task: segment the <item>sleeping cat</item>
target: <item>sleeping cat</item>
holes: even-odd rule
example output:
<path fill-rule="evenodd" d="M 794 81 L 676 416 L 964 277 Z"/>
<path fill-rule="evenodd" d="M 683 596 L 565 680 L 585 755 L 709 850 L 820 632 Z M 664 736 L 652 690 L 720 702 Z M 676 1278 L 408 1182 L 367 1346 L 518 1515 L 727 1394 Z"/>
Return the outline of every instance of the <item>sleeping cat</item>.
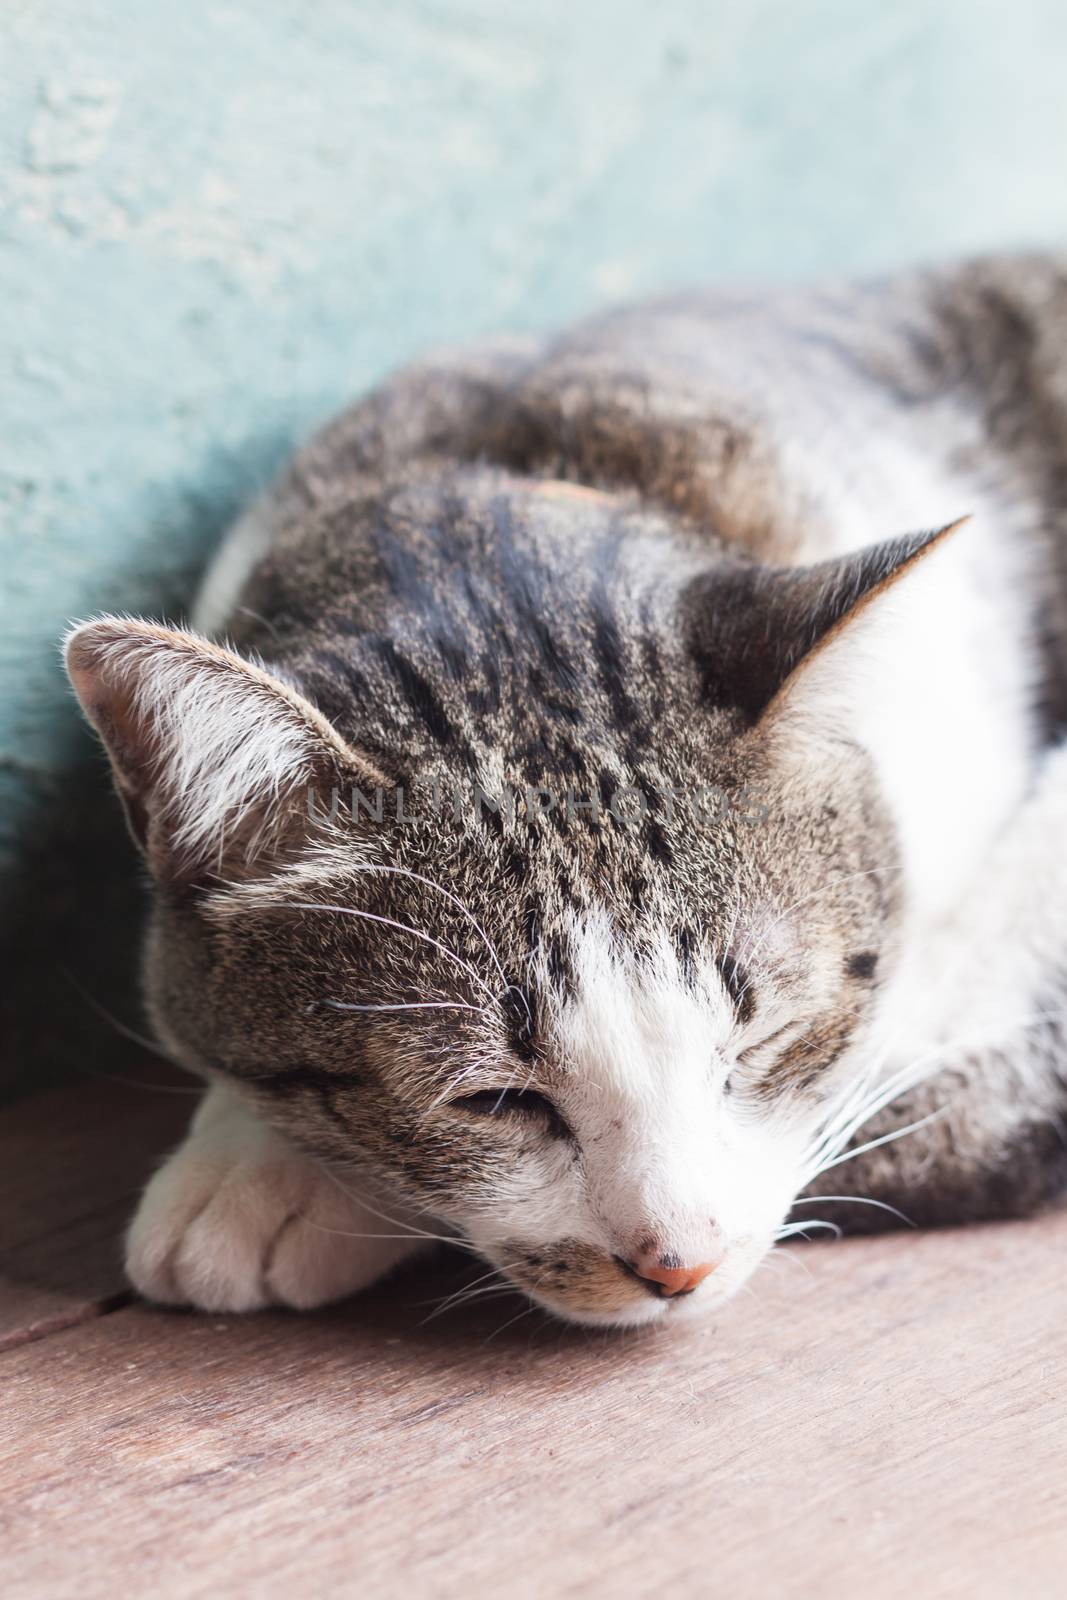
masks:
<path fill-rule="evenodd" d="M 1067 669 L 1067 263 L 1020 258 L 831 291 L 692 295 L 604 316 L 553 343 L 505 342 L 407 370 L 330 426 L 237 526 L 213 563 L 190 631 L 112 616 L 77 626 L 66 644 L 70 679 L 111 755 L 117 787 L 155 884 L 144 983 L 159 1040 L 210 1085 L 185 1141 L 150 1183 L 128 1237 L 128 1272 L 149 1298 L 217 1310 L 316 1305 L 366 1286 L 439 1237 L 457 1239 L 542 1306 L 579 1323 L 632 1324 L 709 1309 L 739 1288 L 778 1239 L 816 1227 L 951 1222 L 1024 1213 L 1063 1186 L 1067 958 Z"/>

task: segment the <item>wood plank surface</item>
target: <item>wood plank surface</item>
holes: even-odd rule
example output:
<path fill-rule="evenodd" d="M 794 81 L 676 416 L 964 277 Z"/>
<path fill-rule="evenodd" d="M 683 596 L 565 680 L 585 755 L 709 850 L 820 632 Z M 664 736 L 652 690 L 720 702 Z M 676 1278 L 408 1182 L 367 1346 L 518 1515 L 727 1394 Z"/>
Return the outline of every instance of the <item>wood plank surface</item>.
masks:
<path fill-rule="evenodd" d="M 128 1296 L 122 1271 L 120 1240 L 141 1186 L 163 1152 L 177 1142 L 192 1113 L 198 1092 L 188 1077 L 146 1056 L 133 1079 L 117 1082 L 107 1076 L 89 1076 L 80 1082 L 0 1109 L 0 1348 L 33 1339 L 104 1311 Z"/>
<path fill-rule="evenodd" d="M 707 1324 L 620 1336 L 555 1327 L 511 1300 L 426 1321 L 426 1299 L 443 1286 L 411 1272 L 390 1289 L 322 1315 L 207 1318 L 129 1307 L 0 1357 L 3 1590 L 8 1595 L 286 1596 L 639 1595 L 932 1596 L 1062 1596 L 1067 1565 L 1067 1330 L 1062 1279 L 1067 1217 L 1030 1224 L 822 1246 L 759 1276 L 754 1291 Z"/>

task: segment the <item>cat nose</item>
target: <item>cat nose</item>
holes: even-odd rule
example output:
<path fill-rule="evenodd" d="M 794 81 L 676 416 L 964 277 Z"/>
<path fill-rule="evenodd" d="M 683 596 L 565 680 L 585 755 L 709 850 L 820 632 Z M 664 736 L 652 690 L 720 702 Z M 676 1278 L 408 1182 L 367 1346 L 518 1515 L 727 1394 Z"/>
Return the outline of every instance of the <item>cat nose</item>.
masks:
<path fill-rule="evenodd" d="M 721 1253 L 708 1260 L 691 1265 L 683 1265 L 676 1255 L 644 1253 L 625 1263 L 630 1270 L 643 1281 L 648 1289 L 662 1298 L 671 1298 L 691 1293 L 721 1264 Z"/>

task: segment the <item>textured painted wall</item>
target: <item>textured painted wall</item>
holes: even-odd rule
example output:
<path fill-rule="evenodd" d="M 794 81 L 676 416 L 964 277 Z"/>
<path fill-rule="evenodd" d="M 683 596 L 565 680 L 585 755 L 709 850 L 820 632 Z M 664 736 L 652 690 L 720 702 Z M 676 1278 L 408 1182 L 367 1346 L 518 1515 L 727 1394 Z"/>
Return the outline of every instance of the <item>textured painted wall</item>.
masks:
<path fill-rule="evenodd" d="M 104 1036 L 59 969 L 118 1003 L 131 935 L 110 936 L 133 912 L 129 863 L 56 667 L 54 644 L 67 620 L 99 608 L 180 609 L 202 557 L 237 504 L 275 469 L 292 441 L 338 404 L 421 347 L 495 329 L 543 327 L 604 301 L 711 276 L 876 269 L 907 260 L 1067 236 L 1067 12 L 1058 0 L 901 0 L 877 9 L 845 0 L 674 0 L 656 7 L 643 0 L 413 0 L 391 7 L 340 0 L 189 0 L 165 7 L 140 0 L 5 0 L 0 124 L 0 868 L 22 1009 L 17 1049 L 24 1071 L 105 1052 Z"/>

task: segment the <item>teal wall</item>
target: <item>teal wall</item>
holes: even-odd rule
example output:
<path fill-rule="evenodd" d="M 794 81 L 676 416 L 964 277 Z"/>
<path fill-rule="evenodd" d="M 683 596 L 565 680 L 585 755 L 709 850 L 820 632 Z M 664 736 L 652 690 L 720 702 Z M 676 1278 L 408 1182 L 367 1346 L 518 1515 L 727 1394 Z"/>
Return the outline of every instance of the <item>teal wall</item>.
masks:
<path fill-rule="evenodd" d="M 0 877 L 17 960 L 17 1063 L 24 1075 L 108 1050 L 60 969 L 121 1007 L 132 934 L 109 938 L 135 914 L 129 868 L 99 774 L 56 669 L 55 642 L 68 619 L 102 608 L 179 609 L 203 556 L 238 503 L 273 472 L 292 442 L 344 400 L 422 347 L 501 328 L 541 328 L 607 301 L 706 277 L 850 271 L 1067 235 L 1067 9 L 1057 0 L 900 0 L 877 8 L 845 0 L 610 0 L 413 0 L 391 7 L 352 0 L 7 0 L 0 15 L 0 415 Z"/>

